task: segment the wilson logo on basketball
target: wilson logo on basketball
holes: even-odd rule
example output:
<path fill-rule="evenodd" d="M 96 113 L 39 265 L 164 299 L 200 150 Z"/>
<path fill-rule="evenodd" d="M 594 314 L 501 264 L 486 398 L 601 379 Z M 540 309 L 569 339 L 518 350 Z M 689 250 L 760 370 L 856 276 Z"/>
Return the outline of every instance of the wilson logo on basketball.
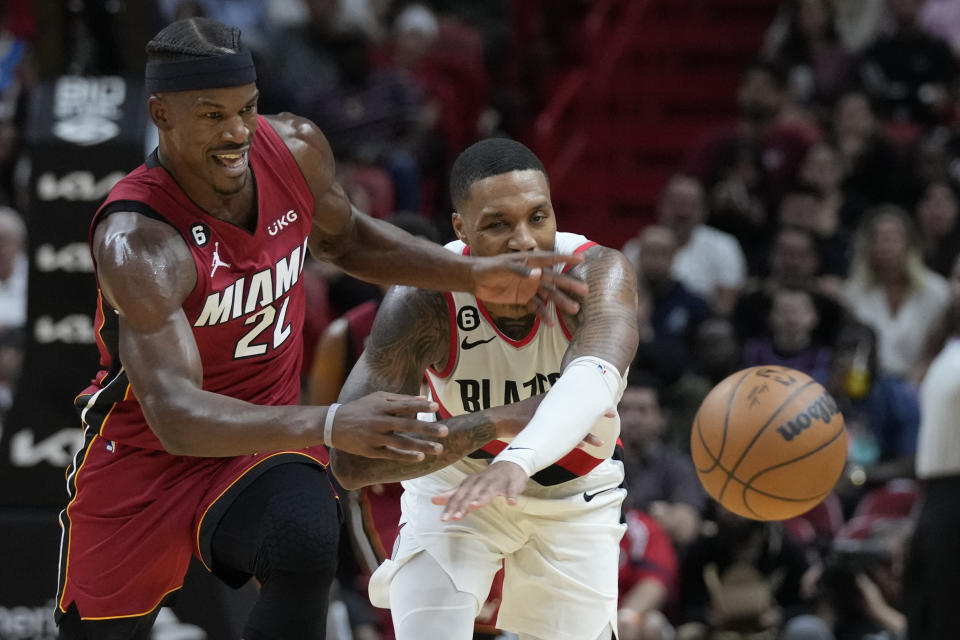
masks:
<path fill-rule="evenodd" d="M 825 394 L 820 396 L 803 411 L 796 415 L 793 419 L 778 427 L 776 431 L 788 442 L 808 428 L 812 423 L 814 419 L 818 419 L 825 423 L 830 423 L 833 416 L 840 413 L 839 407 L 831 396 Z"/>
<path fill-rule="evenodd" d="M 846 463 L 848 450 L 843 416 L 836 403 L 822 386 L 803 372 L 780 366 L 742 368 L 721 381 L 707 394 L 696 414 L 691 432 L 691 457 L 701 484 L 711 497 L 733 513 L 755 520 L 785 520 L 806 512 L 824 499 L 837 483 Z"/>

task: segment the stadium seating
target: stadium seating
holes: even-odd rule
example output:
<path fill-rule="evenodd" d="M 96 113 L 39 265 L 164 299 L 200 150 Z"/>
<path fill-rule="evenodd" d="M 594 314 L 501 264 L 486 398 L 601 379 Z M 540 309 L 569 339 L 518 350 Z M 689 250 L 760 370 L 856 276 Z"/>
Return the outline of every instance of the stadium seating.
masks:
<path fill-rule="evenodd" d="M 619 247 L 652 217 L 656 199 L 667 177 L 679 166 L 693 147 L 719 124 L 734 118 L 736 87 L 741 70 L 757 53 L 764 33 L 776 10 L 776 4 L 765 0 L 597 0 L 582 27 L 586 53 L 582 64 L 557 77 L 546 105 L 534 125 L 533 144 L 550 171 L 555 206 L 568 230 L 588 233 L 601 243 Z"/>

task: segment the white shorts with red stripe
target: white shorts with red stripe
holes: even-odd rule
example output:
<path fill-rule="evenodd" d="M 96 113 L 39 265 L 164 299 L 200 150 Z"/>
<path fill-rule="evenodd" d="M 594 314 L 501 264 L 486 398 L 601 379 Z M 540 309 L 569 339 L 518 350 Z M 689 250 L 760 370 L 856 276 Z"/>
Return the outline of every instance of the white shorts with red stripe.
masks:
<path fill-rule="evenodd" d="M 517 505 L 509 507 L 502 497 L 456 522 L 441 522 L 443 507 L 432 504 L 431 498 L 466 476 L 459 464 L 404 484 L 399 529 L 392 556 L 377 569 L 369 582 L 369 596 L 375 606 L 389 608 L 390 583 L 410 559 L 422 552 L 429 553 L 446 572 L 458 590 L 471 593 L 481 605 L 485 601 L 496 572 L 504 566 L 503 596 L 496 627 L 532 636 L 562 640 L 595 638 L 607 624 L 616 629 L 618 585 L 619 543 L 626 527 L 621 522 L 621 504 L 625 496 L 622 462 L 608 459 L 584 476 L 558 485 L 546 487 L 530 482 L 530 493 L 521 495 Z"/>

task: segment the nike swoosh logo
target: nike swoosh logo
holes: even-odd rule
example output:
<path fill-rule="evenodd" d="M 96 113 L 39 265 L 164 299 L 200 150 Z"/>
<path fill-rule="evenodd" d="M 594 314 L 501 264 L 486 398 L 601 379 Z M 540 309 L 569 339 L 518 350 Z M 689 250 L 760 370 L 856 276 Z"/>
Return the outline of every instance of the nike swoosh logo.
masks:
<path fill-rule="evenodd" d="M 593 493 L 583 492 L 584 501 L 589 502 L 595 497 L 600 494 L 619 488 L 617 487 L 611 487 L 606 489 L 604 489 Z"/>
<path fill-rule="evenodd" d="M 497 336 L 494 336 L 488 339 L 471 342 L 469 340 L 466 336 L 461 343 L 461 349 L 468 350 L 480 345 L 488 343 L 494 340 Z"/>

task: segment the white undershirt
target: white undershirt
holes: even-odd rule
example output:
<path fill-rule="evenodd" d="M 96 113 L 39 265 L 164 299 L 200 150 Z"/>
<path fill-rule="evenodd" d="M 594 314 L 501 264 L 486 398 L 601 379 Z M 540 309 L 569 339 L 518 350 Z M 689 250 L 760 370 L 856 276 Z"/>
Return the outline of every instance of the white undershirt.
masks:
<path fill-rule="evenodd" d="M 923 355 L 927 337 L 935 323 L 940 320 L 949 302 L 949 289 L 946 280 L 938 274 L 928 270 L 924 274 L 921 286 L 911 291 L 895 313 L 891 312 L 883 286 L 876 285 L 866 288 L 853 281 L 846 283 L 844 295 L 848 307 L 860 321 L 876 330 L 878 341 L 878 360 L 881 371 L 905 378 L 915 369 Z"/>

